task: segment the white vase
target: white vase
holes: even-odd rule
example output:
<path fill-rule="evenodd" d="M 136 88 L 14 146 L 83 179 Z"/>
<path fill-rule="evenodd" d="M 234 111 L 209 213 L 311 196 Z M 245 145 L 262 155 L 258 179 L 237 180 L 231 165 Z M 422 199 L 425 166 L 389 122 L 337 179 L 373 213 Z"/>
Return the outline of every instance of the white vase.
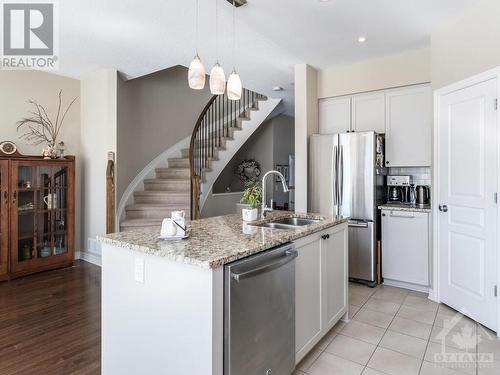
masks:
<path fill-rule="evenodd" d="M 258 212 L 257 208 L 253 208 L 247 209 L 248 208 L 243 208 L 242 211 L 242 217 L 243 221 L 253 221 L 257 220 L 258 216 Z"/>

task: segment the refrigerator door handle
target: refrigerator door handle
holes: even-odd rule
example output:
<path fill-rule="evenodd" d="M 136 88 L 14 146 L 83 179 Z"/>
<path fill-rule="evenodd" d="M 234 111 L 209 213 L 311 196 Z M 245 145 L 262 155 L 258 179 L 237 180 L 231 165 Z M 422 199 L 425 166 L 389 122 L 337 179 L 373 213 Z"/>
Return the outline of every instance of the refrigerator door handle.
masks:
<path fill-rule="evenodd" d="M 359 228 L 368 228 L 368 222 L 360 221 L 351 221 L 351 219 L 348 223 L 349 228 L 350 227 Z"/>
<path fill-rule="evenodd" d="M 334 146 L 333 149 L 333 153 L 332 174 L 332 182 L 333 192 L 332 190 L 333 198 L 333 210 L 335 211 L 338 203 L 337 198 L 338 198 L 337 185 L 338 184 L 337 177 L 338 170 L 337 166 L 338 160 L 338 146 Z"/>
<path fill-rule="evenodd" d="M 343 146 L 339 146 L 339 166 L 338 168 L 340 177 L 339 180 L 339 205 L 342 206 L 343 204 L 343 193 L 344 185 L 343 181 L 344 177 L 343 162 Z"/>

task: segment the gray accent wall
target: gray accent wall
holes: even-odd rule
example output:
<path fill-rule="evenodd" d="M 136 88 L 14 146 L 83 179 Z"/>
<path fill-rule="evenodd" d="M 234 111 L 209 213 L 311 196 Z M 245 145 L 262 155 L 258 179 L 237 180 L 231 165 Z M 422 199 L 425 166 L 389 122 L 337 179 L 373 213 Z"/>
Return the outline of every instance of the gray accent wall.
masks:
<path fill-rule="evenodd" d="M 263 177 L 264 173 L 275 168 L 276 164 L 288 165 L 288 158 L 290 154 L 294 154 L 294 118 L 286 115 L 280 114 L 265 121 L 246 142 L 225 167 L 214 184 L 212 193 L 208 197 L 202 212 L 202 217 L 208 217 L 227 214 L 236 213 L 236 204 L 241 198 L 241 194 L 236 194 L 245 188 L 234 171 L 235 167 L 242 161 L 248 159 L 255 159 L 260 163 Z M 269 205 L 271 198 L 280 205 L 288 201 L 288 193 L 283 193 L 281 183 L 276 183 L 276 178 L 269 178 L 267 188 Z M 231 192 L 225 192 L 228 186 Z"/>
<path fill-rule="evenodd" d="M 117 163 L 119 170 L 117 177 L 117 202 L 119 202 L 126 188 L 139 172 L 149 163 L 164 151 L 191 134 L 198 118 L 211 97 L 208 85 L 208 79 L 204 90 L 197 91 L 189 88 L 187 81 L 187 67 L 177 66 L 131 80 L 118 79 L 117 132 Z"/>

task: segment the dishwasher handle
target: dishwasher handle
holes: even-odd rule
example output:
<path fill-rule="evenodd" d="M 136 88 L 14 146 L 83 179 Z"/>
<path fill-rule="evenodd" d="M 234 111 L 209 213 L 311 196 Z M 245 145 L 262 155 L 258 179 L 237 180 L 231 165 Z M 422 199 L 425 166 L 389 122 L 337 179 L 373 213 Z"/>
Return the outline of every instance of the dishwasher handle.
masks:
<path fill-rule="evenodd" d="M 238 282 L 243 279 L 251 277 L 256 275 L 261 274 L 280 267 L 292 261 L 298 256 L 298 252 L 295 250 L 288 250 L 284 252 L 284 256 L 278 259 L 250 270 L 239 273 L 231 273 L 231 278 Z"/>

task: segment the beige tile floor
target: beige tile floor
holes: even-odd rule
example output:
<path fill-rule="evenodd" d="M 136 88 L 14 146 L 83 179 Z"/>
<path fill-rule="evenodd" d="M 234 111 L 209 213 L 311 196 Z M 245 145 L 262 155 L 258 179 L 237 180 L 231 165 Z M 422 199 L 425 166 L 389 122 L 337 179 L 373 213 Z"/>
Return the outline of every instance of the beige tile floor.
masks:
<path fill-rule="evenodd" d="M 349 323 L 339 322 L 298 365 L 294 375 L 447 375 L 500 375 L 500 342 L 494 333 L 443 304 L 439 305 L 429 300 L 425 294 L 387 286 L 372 288 L 350 283 L 350 319 Z M 445 330 L 443 327 L 452 321 L 453 325 Z"/>

